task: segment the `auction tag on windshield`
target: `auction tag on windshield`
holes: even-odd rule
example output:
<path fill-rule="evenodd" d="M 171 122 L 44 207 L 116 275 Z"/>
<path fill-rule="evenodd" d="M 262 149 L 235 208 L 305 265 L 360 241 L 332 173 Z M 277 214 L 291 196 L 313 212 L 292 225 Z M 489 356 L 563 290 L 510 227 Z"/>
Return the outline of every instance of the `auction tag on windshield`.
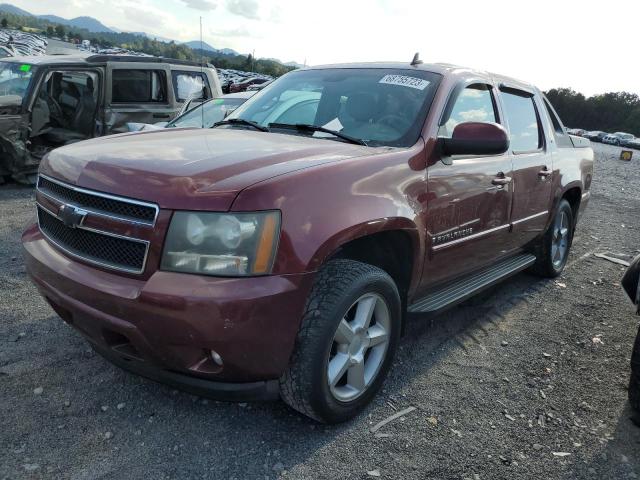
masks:
<path fill-rule="evenodd" d="M 420 90 L 424 90 L 430 83 L 429 81 L 422 79 L 414 77 L 399 75 L 394 75 L 390 74 L 383 77 L 378 83 L 385 84 L 396 85 L 408 87 L 413 88 Z"/>

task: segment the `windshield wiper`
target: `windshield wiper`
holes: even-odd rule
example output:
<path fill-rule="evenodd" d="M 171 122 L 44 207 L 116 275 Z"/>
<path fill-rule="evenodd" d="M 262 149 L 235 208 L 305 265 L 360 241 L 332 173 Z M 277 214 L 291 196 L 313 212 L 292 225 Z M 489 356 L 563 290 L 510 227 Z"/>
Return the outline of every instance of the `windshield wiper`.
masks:
<path fill-rule="evenodd" d="M 320 126 L 305 124 L 297 124 L 275 123 L 270 123 L 269 128 L 293 129 L 304 132 L 320 132 L 330 134 L 345 140 L 351 143 L 366 146 L 368 146 L 365 141 L 345 134 L 340 132 L 336 131 Z"/>
<path fill-rule="evenodd" d="M 240 118 L 230 118 L 232 119 L 227 119 L 214 123 L 211 128 L 214 128 L 223 125 L 242 125 L 249 126 L 261 131 L 265 132 L 269 132 L 270 129 L 255 122 L 247 120 Z"/>

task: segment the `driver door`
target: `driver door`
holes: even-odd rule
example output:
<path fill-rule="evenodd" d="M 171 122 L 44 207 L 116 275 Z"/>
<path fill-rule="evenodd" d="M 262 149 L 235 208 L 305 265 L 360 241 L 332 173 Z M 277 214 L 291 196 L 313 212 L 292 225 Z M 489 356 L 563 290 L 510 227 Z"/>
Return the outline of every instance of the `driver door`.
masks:
<path fill-rule="evenodd" d="M 508 153 L 498 155 L 480 156 L 456 156 L 445 158 L 427 168 L 427 186 L 429 194 L 428 211 L 428 256 L 423 274 L 425 281 L 423 288 L 428 289 L 437 284 L 460 276 L 491 263 L 508 252 L 510 235 L 509 231 L 511 206 L 513 193 L 510 181 L 512 174 L 512 162 Z M 439 136 L 451 136 L 454 127 L 459 123 L 471 121 L 503 123 L 499 112 L 494 86 L 482 82 L 469 85 L 454 94 L 441 122 Z"/>

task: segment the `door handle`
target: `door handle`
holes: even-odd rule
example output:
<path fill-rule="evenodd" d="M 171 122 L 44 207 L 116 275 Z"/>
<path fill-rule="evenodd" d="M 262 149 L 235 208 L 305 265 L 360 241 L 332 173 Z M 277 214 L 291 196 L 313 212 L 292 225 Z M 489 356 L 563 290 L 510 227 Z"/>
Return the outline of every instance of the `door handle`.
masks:
<path fill-rule="evenodd" d="M 512 178 L 507 176 L 504 176 L 504 174 L 498 174 L 498 176 L 493 179 L 491 183 L 494 185 L 501 186 L 507 185 L 511 183 L 512 182 Z"/>
<path fill-rule="evenodd" d="M 153 116 L 153 118 L 170 118 L 171 116 L 170 114 L 154 113 Z"/>
<path fill-rule="evenodd" d="M 546 177 L 552 174 L 552 171 L 550 170 L 545 166 L 542 170 L 538 172 L 538 176 L 542 177 Z"/>

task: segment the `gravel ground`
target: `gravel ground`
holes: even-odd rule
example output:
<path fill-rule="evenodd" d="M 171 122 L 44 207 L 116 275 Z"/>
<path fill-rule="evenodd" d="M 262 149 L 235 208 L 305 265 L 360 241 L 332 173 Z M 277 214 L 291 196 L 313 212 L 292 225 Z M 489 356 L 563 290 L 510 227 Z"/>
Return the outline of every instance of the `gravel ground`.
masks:
<path fill-rule="evenodd" d="M 230 404 L 207 401 L 125 373 L 94 354 L 75 331 L 65 326 L 39 296 L 25 275 L 18 236 L 33 213 L 33 190 L 12 186 L 0 187 L 0 425 L 0 478 L 216 478 L 361 479 L 372 478 L 503 479 L 623 479 L 640 477 L 640 429 L 631 423 L 627 394 L 630 352 L 639 320 L 618 284 L 624 268 L 593 256 L 594 251 L 634 256 L 639 251 L 640 157 L 627 164 L 616 159 L 619 149 L 597 144 L 597 172 L 590 206 L 578 229 L 568 268 L 558 281 L 541 280 L 525 273 L 434 320 L 412 319 L 385 389 L 364 413 L 349 423 L 331 427 L 317 425 L 278 403 Z M 372 425 L 409 406 L 416 409 L 371 434 Z"/>

